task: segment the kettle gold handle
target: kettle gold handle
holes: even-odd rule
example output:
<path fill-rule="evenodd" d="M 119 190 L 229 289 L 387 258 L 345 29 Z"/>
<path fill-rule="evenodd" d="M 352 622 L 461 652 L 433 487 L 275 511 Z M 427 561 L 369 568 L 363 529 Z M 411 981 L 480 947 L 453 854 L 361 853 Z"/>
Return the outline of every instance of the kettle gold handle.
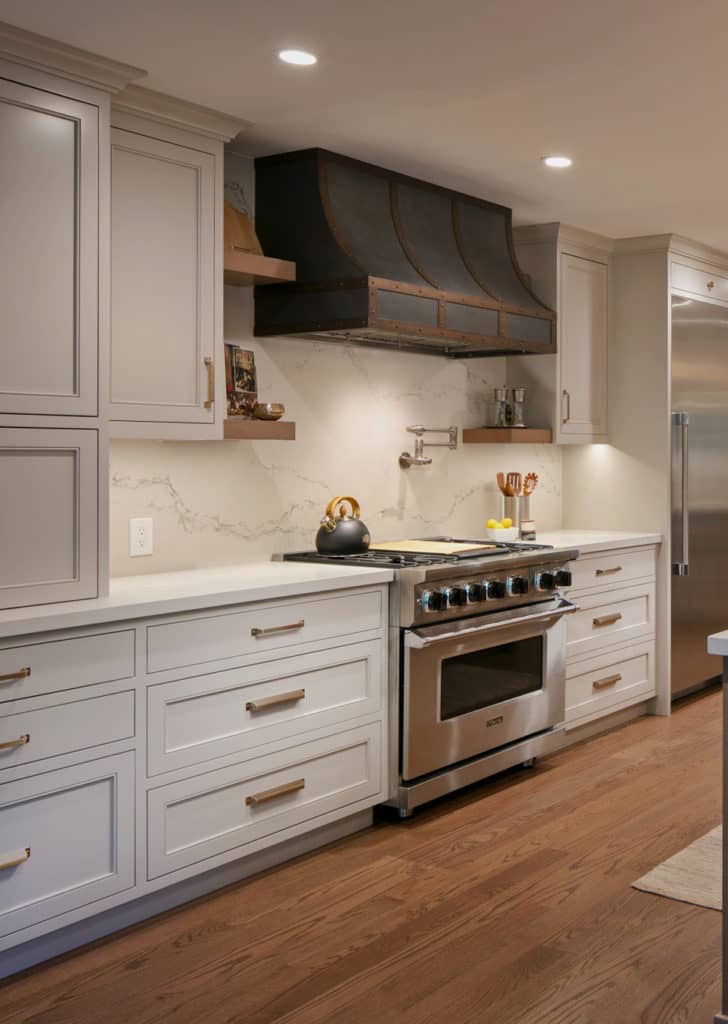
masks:
<path fill-rule="evenodd" d="M 332 499 L 327 506 L 326 511 L 326 517 L 330 518 L 334 518 L 334 509 L 341 503 L 347 502 L 351 508 L 351 514 L 353 518 L 359 518 L 361 510 L 358 501 L 354 498 L 350 496 L 340 496 Z M 345 514 L 341 507 L 338 512 L 341 519 Z"/>

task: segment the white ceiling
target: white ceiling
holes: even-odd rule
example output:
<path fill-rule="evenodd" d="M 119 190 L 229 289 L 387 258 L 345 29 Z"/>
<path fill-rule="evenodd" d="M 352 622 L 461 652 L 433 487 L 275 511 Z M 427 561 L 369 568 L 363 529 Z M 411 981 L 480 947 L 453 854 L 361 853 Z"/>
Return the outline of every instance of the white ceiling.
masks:
<path fill-rule="evenodd" d="M 0 0 L 0 19 L 149 70 L 147 86 L 253 121 L 243 143 L 254 154 L 320 145 L 512 205 L 518 221 L 561 220 L 613 236 L 675 231 L 728 251 L 728 132 L 722 115 L 728 92 L 728 2 L 722 0 L 403 0 L 52 0 Z M 320 57 L 314 69 L 281 65 L 274 55 L 283 47 L 309 48 Z M 575 167 L 565 172 L 547 171 L 539 158 L 552 151 L 572 155 Z"/>

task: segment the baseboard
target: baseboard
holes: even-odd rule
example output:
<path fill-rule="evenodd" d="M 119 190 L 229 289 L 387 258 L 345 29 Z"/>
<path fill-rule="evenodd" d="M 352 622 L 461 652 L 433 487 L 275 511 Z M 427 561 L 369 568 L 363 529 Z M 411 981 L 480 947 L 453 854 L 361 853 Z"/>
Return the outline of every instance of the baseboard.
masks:
<path fill-rule="evenodd" d="M 372 823 L 373 813 L 371 808 L 281 844 L 173 885 L 107 911 L 4 951 L 0 955 L 0 979 L 4 978 L 80 947 L 234 883 L 369 827 Z"/>

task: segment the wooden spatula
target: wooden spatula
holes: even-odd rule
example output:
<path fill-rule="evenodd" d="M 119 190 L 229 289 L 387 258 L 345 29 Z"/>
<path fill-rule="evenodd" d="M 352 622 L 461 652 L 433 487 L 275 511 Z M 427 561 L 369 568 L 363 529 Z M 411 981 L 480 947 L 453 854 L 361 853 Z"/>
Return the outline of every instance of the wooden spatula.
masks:
<path fill-rule="evenodd" d="M 523 492 L 524 496 L 530 496 L 536 488 L 539 479 L 537 474 L 531 472 L 526 475 L 523 484 Z"/>
<path fill-rule="evenodd" d="M 512 496 L 517 496 L 521 494 L 522 478 L 520 473 L 508 473 L 507 478 L 507 484 L 512 490 Z"/>
<path fill-rule="evenodd" d="M 509 496 L 508 494 L 506 481 L 505 474 L 501 472 L 498 472 L 496 477 L 499 488 L 501 492 L 504 496 Z"/>

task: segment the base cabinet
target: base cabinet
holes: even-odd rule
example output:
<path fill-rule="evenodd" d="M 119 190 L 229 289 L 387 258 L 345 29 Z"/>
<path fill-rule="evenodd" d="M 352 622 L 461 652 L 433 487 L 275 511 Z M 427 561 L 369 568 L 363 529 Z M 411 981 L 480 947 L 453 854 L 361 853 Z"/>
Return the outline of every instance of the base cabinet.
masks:
<path fill-rule="evenodd" d="M 29 637 L 14 637 L 0 642 L 0 950 L 10 953 L 10 967 L 0 958 L 0 977 L 80 944 L 78 928 L 104 928 L 109 915 L 144 917 L 191 897 L 173 895 L 190 887 L 229 884 L 231 871 L 250 872 L 323 843 L 369 824 L 372 807 L 387 798 L 387 586 L 377 585 L 232 605 L 212 613 L 207 609 Z M 250 647 L 251 623 L 289 622 L 292 609 L 305 624 L 294 644 L 287 631 L 268 634 L 263 648 Z M 322 604 L 329 608 L 325 629 L 318 627 Z"/>
<path fill-rule="evenodd" d="M 656 550 L 654 546 L 609 550 L 582 556 L 572 565 L 573 586 L 567 595 L 580 609 L 569 617 L 567 625 L 566 689 L 566 729 L 571 730 L 636 704 L 645 702 L 656 695 L 655 660 L 655 628 Z"/>
<path fill-rule="evenodd" d="M 0 785 L 0 937 L 11 935 L 85 905 L 92 909 L 94 902 L 134 886 L 134 755 L 130 752 Z"/>

